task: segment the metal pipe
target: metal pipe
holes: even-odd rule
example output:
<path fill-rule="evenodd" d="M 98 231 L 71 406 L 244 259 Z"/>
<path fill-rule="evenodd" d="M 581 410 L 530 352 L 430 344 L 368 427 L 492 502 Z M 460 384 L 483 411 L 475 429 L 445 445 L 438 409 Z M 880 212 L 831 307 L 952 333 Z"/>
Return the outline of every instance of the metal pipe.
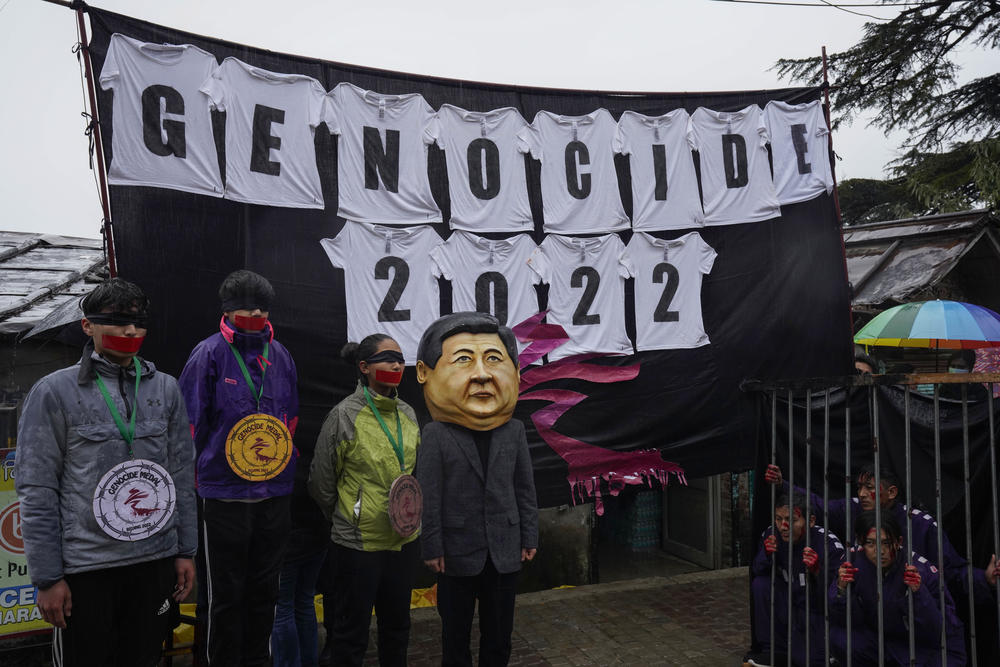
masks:
<path fill-rule="evenodd" d="M 939 400 L 940 384 L 935 384 L 933 397 L 934 407 L 934 438 L 935 460 L 935 486 L 937 529 L 937 564 L 940 578 L 939 593 L 939 608 L 942 621 L 940 631 L 941 661 L 942 667 L 947 667 L 946 611 L 945 598 L 945 593 L 947 577 L 944 567 L 943 552 L 943 528 L 941 520 L 942 512 L 940 418 L 940 404 Z"/>
<path fill-rule="evenodd" d="M 826 473 L 829 460 L 830 428 L 830 389 L 825 389 L 824 418 L 823 483 L 823 525 L 825 530 L 829 531 L 828 513 L 829 491 L 828 478 Z M 828 573 L 830 567 L 823 567 L 824 631 L 824 657 L 828 664 L 831 657 L 829 629 L 830 621 L 828 592 L 830 585 Z"/>
<path fill-rule="evenodd" d="M 774 648 L 775 644 L 775 592 L 777 584 L 776 579 L 777 572 L 776 557 L 772 555 L 771 562 L 771 589 L 769 623 L 769 644 L 770 658 L 769 663 L 773 665 L 775 656 Z M 771 453 L 770 460 L 773 465 L 777 465 L 776 459 L 777 435 L 777 391 L 772 391 L 772 413 Z M 777 527 L 775 519 L 776 499 L 776 488 L 772 483 L 770 490 L 770 514 L 772 521 L 772 533 L 777 541 Z"/>
<path fill-rule="evenodd" d="M 871 417 L 872 445 L 873 450 L 874 468 L 875 505 L 877 553 L 876 562 L 876 598 L 878 649 L 878 665 L 885 665 L 884 626 L 884 608 L 883 570 L 881 562 L 881 554 L 883 529 L 882 525 L 881 482 L 881 477 L 878 430 L 878 414 L 875 404 L 874 385 L 869 388 L 869 405 Z"/>
<path fill-rule="evenodd" d="M 100 127 L 96 93 L 83 10 L 79 8 L 76 12 L 79 36 L 85 72 L 95 145 L 96 168 L 99 182 L 99 194 L 104 218 L 102 231 L 105 238 L 105 247 L 107 255 L 110 275 L 113 277 L 117 276 L 117 268 L 107 184 L 101 131 Z"/>
<path fill-rule="evenodd" d="M 913 544 L 912 533 L 912 515 L 910 509 L 912 505 L 912 483 L 911 432 L 910 415 L 911 385 L 904 385 L 904 404 L 905 426 L 904 445 L 905 451 L 906 521 L 905 529 L 906 533 L 906 556 L 907 566 L 912 565 Z M 907 596 L 909 622 L 908 631 L 909 663 L 912 667 L 916 665 L 914 600 L 912 595 Z"/>
<path fill-rule="evenodd" d="M 787 589 L 788 593 L 787 600 L 786 657 L 788 667 L 792 667 L 792 654 L 791 647 L 792 643 L 793 599 L 795 576 L 794 549 L 794 517 L 793 513 L 794 499 L 794 462 L 793 443 L 794 439 L 793 424 L 793 391 L 789 389 L 787 394 L 788 408 L 788 444 L 789 478 L 788 510 L 789 530 L 787 572 L 788 576 Z"/>
<path fill-rule="evenodd" d="M 804 508 L 805 514 L 805 548 L 809 548 L 811 533 L 810 519 L 812 515 L 811 500 L 811 455 L 812 445 L 811 390 L 806 390 L 805 404 L 806 434 L 805 438 L 806 450 L 805 473 L 805 497 L 808 507 Z M 810 657 L 810 632 L 811 627 L 810 620 L 810 579 L 808 571 L 804 571 L 805 593 L 804 617 L 805 627 L 805 652 L 807 663 Z"/>
<path fill-rule="evenodd" d="M 850 512 L 851 488 L 852 479 L 851 474 L 851 422 L 850 417 L 851 413 L 849 391 L 845 385 L 845 497 L 846 501 L 845 522 L 845 535 L 849 537 L 853 534 Z M 853 585 L 848 584 L 846 592 L 847 597 L 846 604 L 846 659 L 847 667 L 851 667 L 852 663 L 852 609 L 851 611 Z M 846 561 L 852 563 L 851 549 L 845 549 Z M 848 539 L 844 544 L 850 544 L 852 540 Z"/>
<path fill-rule="evenodd" d="M 994 557 L 1000 553 L 1000 515 L 1000 506 L 998 506 L 998 488 L 995 429 L 994 418 L 994 393 L 995 385 L 990 382 L 988 398 L 989 420 L 990 465 L 991 475 L 992 512 L 993 516 Z M 1000 638 L 1000 585 L 994 596 L 997 604 L 998 638 Z"/>
<path fill-rule="evenodd" d="M 968 590 L 969 623 L 968 623 L 970 646 L 971 667 L 978 667 L 974 587 L 972 556 L 971 487 L 969 430 L 968 411 L 968 383 L 961 384 L 962 414 L 963 457 L 964 494 L 966 541 L 966 571 Z M 943 518 L 939 513 L 938 517 L 939 523 Z M 946 620 L 942 615 L 942 624 Z M 945 580 L 940 583 L 945 587 Z"/>

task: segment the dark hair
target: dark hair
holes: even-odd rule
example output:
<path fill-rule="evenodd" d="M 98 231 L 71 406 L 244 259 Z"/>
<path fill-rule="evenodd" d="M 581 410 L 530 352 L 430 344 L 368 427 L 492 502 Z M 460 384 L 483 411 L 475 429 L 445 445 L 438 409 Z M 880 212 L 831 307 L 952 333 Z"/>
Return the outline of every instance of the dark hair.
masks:
<path fill-rule="evenodd" d="M 417 352 L 417 359 L 433 369 L 442 355 L 442 344 L 447 338 L 460 333 L 497 333 L 516 369 L 519 365 L 517 341 L 511 329 L 503 325 L 492 315 L 477 312 L 467 311 L 446 315 L 433 322 L 425 331 L 420 341 Z"/>
<path fill-rule="evenodd" d="M 218 295 L 221 302 L 223 312 L 255 307 L 265 310 L 269 310 L 275 296 L 275 291 L 268 280 L 255 272 L 247 270 L 238 270 L 231 273 L 224 279 L 219 288 Z"/>
<path fill-rule="evenodd" d="M 359 343 L 351 342 L 346 343 L 342 348 L 340 353 L 342 358 L 352 365 L 358 378 L 362 383 L 367 384 L 367 378 L 361 372 L 359 366 L 359 362 L 367 359 L 376 353 L 377 348 L 380 343 L 386 340 L 395 340 L 390 336 L 383 333 L 375 333 L 367 336 Z"/>
<path fill-rule="evenodd" d="M 854 523 L 854 527 L 855 537 L 858 544 L 863 544 L 870 531 L 875 528 L 877 519 L 875 510 L 869 510 L 859 514 Z M 899 524 L 895 518 L 888 512 L 882 512 L 881 521 L 881 527 L 885 532 L 887 538 L 893 545 L 897 544 L 901 535 L 901 529 Z"/>
<path fill-rule="evenodd" d="M 885 465 L 880 465 L 879 474 L 882 483 L 881 485 L 886 487 L 893 486 L 897 487 L 898 492 L 897 499 L 903 494 L 904 488 L 902 481 L 896 473 L 889 467 Z M 864 480 L 875 479 L 875 472 L 873 464 L 866 464 L 860 468 L 857 477 L 859 481 Z"/>
<path fill-rule="evenodd" d="M 949 367 L 954 361 L 959 360 L 963 361 L 966 367 L 971 371 L 975 365 L 976 355 L 974 350 L 970 349 L 960 349 L 953 353 L 948 359 Z"/>
<path fill-rule="evenodd" d="M 855 362 L 860 362 L 866 364 L 872 369 L 871 373 L 878 373 L 879 369 L 879 365 L 877 361 L 867 353 L 861 352 L 855 352 L 854 358 Z"/>
<path fill-rule="evenodd" d="M 799 510 L 808 521 L 809 517 L 815 515 L 814 509 L 803 493 L 796 492 L 791 494 L 787 492 L 783 492 L 777 499 L 775 506 L 776 509 L 791 504 L 792 508 Z"/>
<path fill-rule="evenodd" d="M 86 295 L 80 301 L 80 307 L 85 315 L 98 313 L 109 307 L 114 312 L 130 312 L 135 311 L 137 315 L 146 316 L 151 302 L 139 286 L 116 276 L 103 282 Z"/>

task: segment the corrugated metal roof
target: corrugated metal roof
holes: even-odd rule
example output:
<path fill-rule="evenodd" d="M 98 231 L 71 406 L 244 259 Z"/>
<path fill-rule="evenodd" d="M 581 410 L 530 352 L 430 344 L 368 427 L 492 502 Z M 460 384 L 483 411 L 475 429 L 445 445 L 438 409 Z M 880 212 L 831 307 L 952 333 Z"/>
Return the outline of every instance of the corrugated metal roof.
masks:
<path fill-rule="evenodd" d="M 940 282 L 957 264 L 968 250 L 981 238 L 986 227 L 998 228 L 998 221 L 985 209 L 846 227 L 843 231 L 849 280 L 854 287 L 853 305 L 858 306 L 879 306 L 888 302 L 906 302 L 917 293 Z"/>
<path fill-rule="evenodd" d="M 89 291 L 108 274 L 101 240 L 42 234 L 0 231 L 0 334 L 18 333 L 29 330 L 57 307 Z"/>

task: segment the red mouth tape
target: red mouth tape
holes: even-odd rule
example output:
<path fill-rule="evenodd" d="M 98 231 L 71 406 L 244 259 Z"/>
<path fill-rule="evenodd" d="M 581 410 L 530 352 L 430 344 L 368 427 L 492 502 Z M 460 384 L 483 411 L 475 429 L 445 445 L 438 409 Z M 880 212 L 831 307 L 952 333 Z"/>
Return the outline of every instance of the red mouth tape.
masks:
<path fill-rule="evenodd" d="M 396 385 L 400 384 L 403 375 L 403 371 L 397 371 L 375 370 L 375 380 L 380 383 L 392 385 Z"/>
<path fill-rule="evenodd" d="M 102 346 L 107 349 L 116 352 L 127 354 L 136 354 L 144 341 L 144 337 L 126 337 L 122 336 L 102 335 Z"/>
<path fill-rule="evenodd" d="M 266 317 L 257 317 L 238 315 L 234 315 L 234 323 L 238 328 L 250 331 L 259 331 L 264 329 L 268 321 Z"/>

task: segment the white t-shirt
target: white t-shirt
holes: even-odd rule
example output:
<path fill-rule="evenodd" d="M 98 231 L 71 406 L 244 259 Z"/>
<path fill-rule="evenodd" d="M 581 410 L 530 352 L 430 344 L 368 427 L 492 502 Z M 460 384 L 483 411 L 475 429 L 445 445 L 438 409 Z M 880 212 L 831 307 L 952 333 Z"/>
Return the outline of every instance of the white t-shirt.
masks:
<path fill-rule="evenodd" d="M 349 340 L 358 342 L 368 335 L 379 332 L 388 334 L 400 344 L 407 366 L 415 364 L 419 340 L 425 330 L 439 315 L 439 290 L 428 255 L 442 240 L 431 226 L 398 228 L 359 223 L 348 220 L 340 233 L 334 239 L 324 238 L 320 242 L 333 266 L 344 269 L 347 316 L 347 335 Z"/>
<path fill-rule="evenodd" d="M 700 227 L 704 224 L 696 174 L 690 147 L 687 142 L 688 114 L 684 109 L 677 109 L 664 115 L 653 117 L 626 110 L 620 117 L 613 143 L 613 151 L 629 156 L 633 197 L 632 229 L 648 231 Z"/>
<path fill-rule="evenodd" d="M 486 112 L 474 112 L 444 103 L 428 127 L 427 134 L 445 151 L 451 204 L 450 228 L 479 232 L 512 232 L 533 230 L 533 223 L 527 191 L 524 158 L 517 148 L 517 133 L 528 125 L 517 110 L 509 107 Z"/>
<path fill-rule="evenodd" d="M 832 193 L 833 179 L 828 150 L 828 131 L 820 100 L 804 104 L 794 105 L 779 101 L 771 101 L 764 107 L 764 120 L 768 130 L 772 150 L 773 178 L 779 202 L 783 205 L 807 201 L 825 192 Z"/>
<path fill-rule="evenodd" d="M 622 205 L 614 162 L 612 143 L 617 126 L 611 114 L 604 108 L 583 116 L 563 116 L 544 111 L 537 112 L 532 125 L 520 130 L 518 148 L 541 162 L 541 184 L 545 232 L 564 234 L 602 233 L 629 228 L 629 220 Z"/>
<path fill-rule="evenodd" d="M 701 298 L 702 276 L 711 272 L 717 253 L 695 231 L 673 240 L 659 239 L 642 232 L 634 234 L 626 248 L 634 264 L 635 288 L 636 350 L 692 348 L 709 344 L 710 340 L 704 329 Z"/>
<path fill-rule="evenodd" d="M 688 140 L 692 149 L 699 151 L 701 177 L 706 225 L 720 225 L 761 221 L 780 215 L 780 210 L 770 173 L 766 148 L 769 139 L 760 108 L 755 104 L 736 112 L 719 112 L 699 107 L 690 118 Z"/>
<path fill-rule="evenodd" d="M 339 84 L 327 96 L 326 122 L 331 134 L 339 135 L 338 162 L 339 216 L 355 221 L 390 224 L 411 224 L 441 222 L 442 216 L 432 196 L 427 171 L 428 145 L 434 141 L 424 132 L 434 115 L 434 111 L 420 94 L 384 95 L 344 82 Z"/>
<path fill-rule="evenodd" d="M 218 67 L 214 56 L 194 46 L 146 43 L 115 33 L 111 37 L 106 59 L 100 77 L 101 88 L 113 90 L 112 151 L 108 180 L 110 184 L 160 187 L 219 197 L 223 196 L 223 185 L 212 128 L 208 99 L 198 88 Z"/>
<path fill-rule="evenodd" d="M 322 120 L 321 114 L 325 92 L 318 81 L 305 75 L 277 73 L 252 66 L 229 56 L 200 89 L 210 97 L 212 108 L 226 112 L 226 198 L 244 203 L 297 208 L 325 208 L 316 162 L 314 142 L 315 129 Z"/>
<path fill-rule="evenodd" d="M 537 296 L 534 286 L 541 281 L 541 277 L 526 264 L 537 247 L 528 234 L 520 234 L 505 240 L 491 240 L 463 231 L 455 231 L 448 240 L 432 250 L 431 258 L 435 265 L 434 274 L 451 281 L 453 311 L 477 311 L 492 314 L 504 325 L 513 327 L 539 311 Z"/>
<path fill-rule="evenodd" d="M 610 234 L 591 238 L 575 238 L 558 235 L 547 236 L 529 261 L 529 266 L 541 276 L 541 281 L 550 285 L 548 322 L 562 325 L 570 339 L 548 355 L 550 361 L 576 354 L 591 352 L 625 354 L 632 354 L 632 346 L 625 329 L 624 280 L 633 274 L 633 267 L 625 247 L 618 235 Z"/>

